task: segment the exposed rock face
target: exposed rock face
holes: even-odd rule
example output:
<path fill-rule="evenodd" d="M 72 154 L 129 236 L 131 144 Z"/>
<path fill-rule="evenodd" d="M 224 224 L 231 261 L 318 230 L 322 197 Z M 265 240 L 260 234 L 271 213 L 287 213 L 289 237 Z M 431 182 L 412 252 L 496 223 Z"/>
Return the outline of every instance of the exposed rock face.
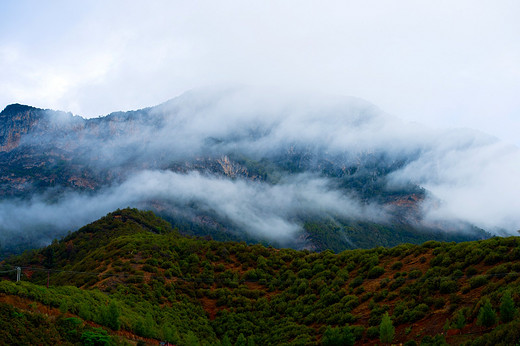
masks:
<path fill-rule="evenodd" d="M 247 169 L 236 163 L 231 161 L 227 155 L 225 155 L 216 161 L 221 165 L 225 175 L 229 177 L 234 178 L 240 175 L 242 175 L 247 176 L 248 174 Z"/>
<path fill-rule="evenodd" d="M 0 198 L 7 196 L 26 197 L 49 188 L 60 190 L 67 189 L 93 190 L 117 180 L 122 171 L 132 170 L 117 160 L 116 151 L 108 152 L 102 146 L 105 142 L 109 148 L 109 142 L 122 137 L 138 137 L 143 124 L 150 119 L 141 112 L 115 113 L 101 118 L 87 119 L 60 111 L 48 110 L 18 104 L 14 104 L 6 107 L 0 114 Z M 143 162 L 131 162 L 137 169 L 146 166 Z M 150 162 L 154 161 L 154 157 L 148 157 Z"/>
<path fill-rule="evenodd" d="M 42 116 L 43 110 L 32 107 L 18 104 L 14 104 L 6 107 L 0 114 L 0 151 L 10 151 L 18 146 L 22 135 L 26 134 L 37 125 Z"/>

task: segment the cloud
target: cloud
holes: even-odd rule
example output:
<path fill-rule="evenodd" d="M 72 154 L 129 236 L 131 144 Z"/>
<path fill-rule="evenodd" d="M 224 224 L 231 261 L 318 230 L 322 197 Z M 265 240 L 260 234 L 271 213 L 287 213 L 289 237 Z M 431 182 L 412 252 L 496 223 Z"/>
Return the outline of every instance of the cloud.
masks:
<path fill-rule="evenodd" d="M 65 150 L 75 151 L 75 162 L 100 172 L 111 171 L 111 186 L 104 186 L 89 194 L 70 192 L 51 203 L 46 195 L 34 196 L 30 202 L 5 200 L 0 203 L 0 222 L 3 226 L 3 234 L 15 234 L 19 229 L 72 230 L 117 208 L 143 205 L 145 201 L 166 200 L 175 207 L 195 214 L 200 210 L 230 221 L 237 229 L 287 245 L 295 239 L 301 230 L 299 215 L 335 215 L 348 218 L 386 222 L 389 209 L 366 198 L 323 173 L 325 168 L 350 174 L 350 178 L 386 182 L 389 189 L 398 189 L 416 184 L 427 189 L 427 199 L 422 203 L 424 224 L 471 224 L 492 231 L 513 234 L 520 226 L 519 208 L 520 150 L 490 136 L 471 130 L 438 130 L 405 122 L 385 113 L 370 103 L 360 99 L 248 87 L 195 89 L 154 108 L 127 114 L 111 114 L 108 119 L 83 120 L 64 115 L 54 116 L 50 123 L 76 127 L 76 131 L 68 137 L 61 132 L 57 135 L 26 137 L 25 141 L 57 143 Z M 284 162 L 287 158 L 305 174 L 278 173 L 276 179 L 261 182 L 247 175 L 232 178 L 225 175 L 218 162 L 226 155 L 240 157 L 259 162 Z M 51 239 L 54 231 L 48 231 Z"/>
<path fill-rule="evenodd" d="M 520 44 L 516 34 L 520 30 L 517 18 L 519 4 L 512 0 L 475 5 L 472 1 L 426 3 L 407 0 L 385 3 L 372 0 L 360 2 L 331 1 L 321 5 L 303 1 L 244 3 L 232 1 L 187 3 L 156 1 L 152 4 L 136 1 L 91 1 L 79 4 L 58 1 L 48 4 L 20 1 L 1 5 L 5 18 L 0 25 L 0 64 L 4 67 L 0 72 L 0 105 L 18 102 L 45 108 L 60 109 L 91 117 L 117 110 L 135 109 L 155 104 L 194 87 L 224 83 L 240 83 L 265 86 L 282 86 L 288 88 L 358 96 L 372 101 L 387 111 L 407 119 L 442 127 L 463 126 L 485 130 L 518 145 L 517 137 L 520 83 Z"/>
<path fill-rule="evenodd" d="M 402 170 L 393 173 L 392 179 L 413 181 L 428 189 L 435 198 L 433 204 L 430 200 L 424 205 L 427 220 L 464 220 L 490 231 L 501 232 L 505 231 L 511 235 L 520 228 L 520 218 L 516 212 L 520 207 L 519 193 L 520 173 L 520 151 L 517 147 L 503 143 L 489 136 L 472 131 L 457 130 L 439 134 L 422 155 L 415 161 L 408 165 Z"/>
<path fill-rule="evenodd" d="M 232 180 L 191 172 L 187 174 L 181 174 L 168 171 L 142 171 L 132 176 L 121 184 L 93 194 L 70 192 L 55 202 L 50 202 L 43 196 L 35 196 L 29 201 L 12 201 L 0 203 L 1 242 L 9 243 L 11 237 L 38 238 L 44 242 L 97 219 L 110 211 L 130 205 L 144 205 L 150 201 L 168 202 L 188 213 L 212 212 L 222 219 L 229 220 L 234 226 L 258 239 L 266 239 L 282 245 L 294 245 L 296 240 L 302 229 L 297 217 L 305 215 L 324 216 L 328 214 L 358 219 L 384 220 L 384 212 L 379 210 L 374 206 L 365 205 L 335 190 L 327 179 L 310 176 L 304 174 L 295 176 L 276 185 L 260 182 L 250 182 L 243 180 Z"/>

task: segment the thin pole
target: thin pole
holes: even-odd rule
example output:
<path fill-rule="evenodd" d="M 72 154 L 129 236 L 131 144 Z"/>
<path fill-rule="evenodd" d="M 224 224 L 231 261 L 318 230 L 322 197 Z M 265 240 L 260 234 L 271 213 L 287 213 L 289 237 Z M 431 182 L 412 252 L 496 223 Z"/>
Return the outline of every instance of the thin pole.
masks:
<path fill-rule="evenodd" d="M 17 278 L 16 282 L 19 282 L 20 281 L 21 271 L 21 267 L 16 267 L 17 274 Z"/>

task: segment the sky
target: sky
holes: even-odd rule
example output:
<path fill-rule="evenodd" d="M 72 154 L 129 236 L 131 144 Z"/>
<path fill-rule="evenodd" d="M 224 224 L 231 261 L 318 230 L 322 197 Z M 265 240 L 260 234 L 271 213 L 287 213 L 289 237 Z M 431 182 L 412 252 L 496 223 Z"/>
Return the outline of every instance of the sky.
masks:
<path fill-rule="evenodd" d="M 520 2 L 515 0 L 405 1 L 188 1 L 46 1 L 2 0 L 0 6 L 0 108 L 12 103 L 21 103 L 43 108 L 66 110 L 85 117 L 105 115 L 113 111 L 134 109 L 156 105 L 194 88 L 238 84 L 360 97 L 373 103 L 389 114 L 436 128 L 468 127 L 482 131 L 519 146 L 520 110 Z"/>

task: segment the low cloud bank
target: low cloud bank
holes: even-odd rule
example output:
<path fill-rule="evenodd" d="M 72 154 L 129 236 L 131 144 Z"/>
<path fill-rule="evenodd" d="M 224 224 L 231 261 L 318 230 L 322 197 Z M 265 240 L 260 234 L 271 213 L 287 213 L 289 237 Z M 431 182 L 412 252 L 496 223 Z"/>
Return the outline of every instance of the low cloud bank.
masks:
<path fill-rule="evenodd" d="M 8 243 L 16 237 L 20 229 L 24 229 L 24 237 L 41 239 L 44 243 L 70 230 L 74 230 L 118 208 L 137 205 L 150 201 L 166 201 L 187 209 L 196 204 L 198 210 L 215 213 L 220 217 L 230 220 L 234 225 L 258 238 L 276 241 L 281 244 L 292 244 L 302 227 L 295 218 L 302 215 L 339 215 L 358 219 L 383 220 L 385 216 L 383 211 L 376 206 L 362 205 L 354 199 L 333 190 L 327 179 L 302 174 L 276 185 L 242 180 L 233 180 L 204 175 L 196 172 L 181 174 L 168 171 L 143 171 L 131 177 L 120 185 L 102 191 L 93 195 L 89 195 L 72 192 L 61 198 L 59 202 L 50 204 L 44 200 L 43 196 L 35 197 L 30 201 L 4 202 L 0 203 L 1 242 Z"/>

